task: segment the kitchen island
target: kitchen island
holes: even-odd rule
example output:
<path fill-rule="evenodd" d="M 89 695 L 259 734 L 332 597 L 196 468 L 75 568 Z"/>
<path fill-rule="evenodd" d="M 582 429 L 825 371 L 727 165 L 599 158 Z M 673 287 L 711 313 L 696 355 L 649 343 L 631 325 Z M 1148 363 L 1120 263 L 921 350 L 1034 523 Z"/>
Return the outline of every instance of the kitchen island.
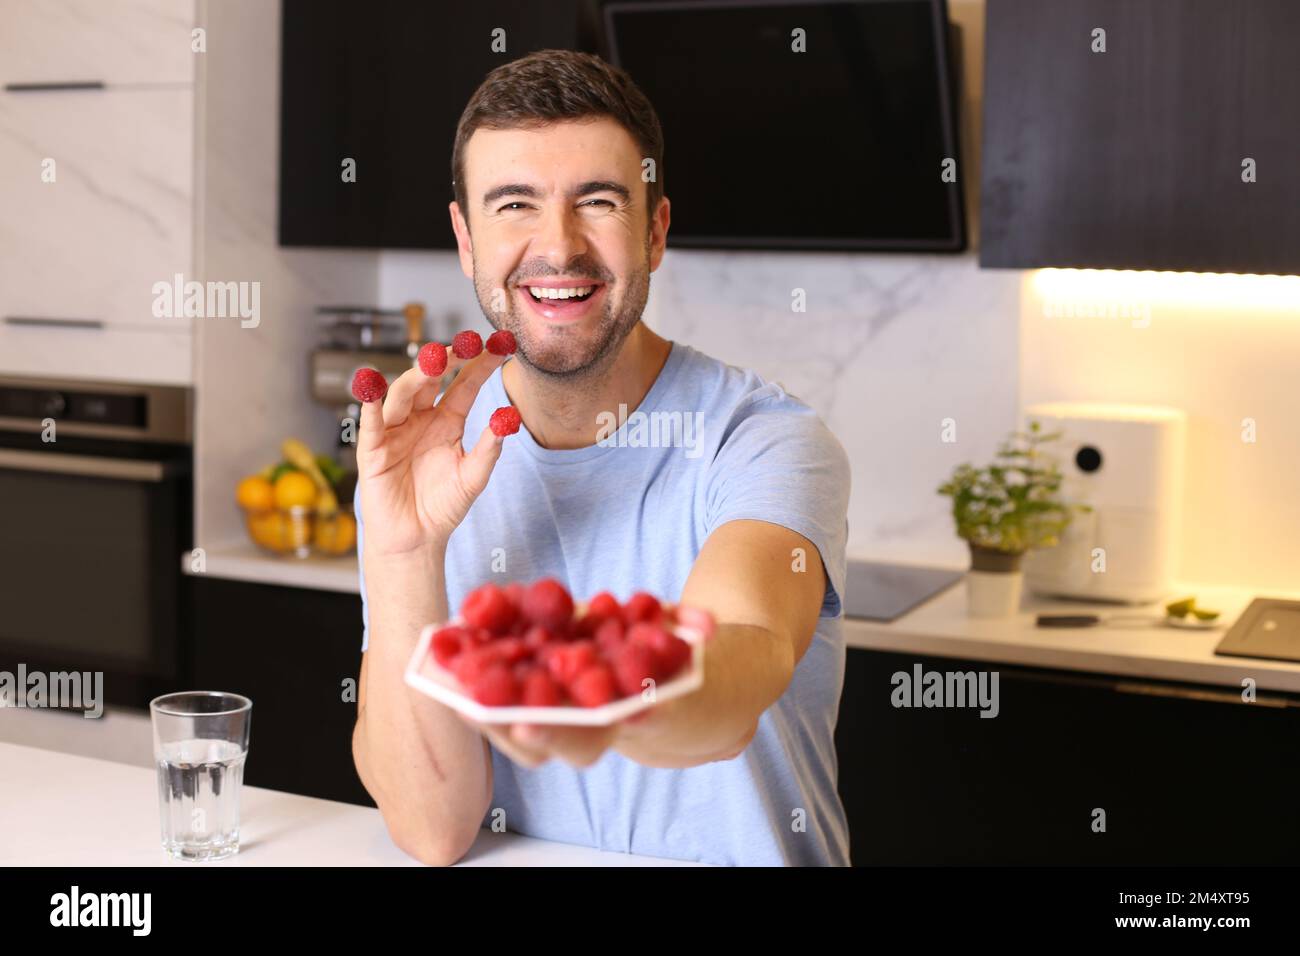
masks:
<path fill-rule="evenodd" d="M 378 809 L 245 786 L 241 795 L 241 850 L 229 860 L 201 864 L 172 860 L 160 846 L 158 782 L 154 770 L 0 742 L 0 821 L 0 866 L 209 866 L 417 866 L 421 864 L 393 845 Z M 701 864 L 603 851 L 484 829 L 460 866 L 692 866 Z"/>

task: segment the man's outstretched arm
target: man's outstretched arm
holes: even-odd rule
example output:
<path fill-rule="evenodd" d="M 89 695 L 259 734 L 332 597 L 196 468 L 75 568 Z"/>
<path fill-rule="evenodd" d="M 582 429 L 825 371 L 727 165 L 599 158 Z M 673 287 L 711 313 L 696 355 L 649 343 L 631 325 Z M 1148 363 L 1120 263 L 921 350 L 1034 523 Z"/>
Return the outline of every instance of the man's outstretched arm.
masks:
<path fill-rule="evenodd" d="M 754 736 L 760 715 L 784 693 L 812 639 L 825 594 L 826 580 L 819 551 L 808 539 L 783 526 L 756 520 L 737 520 L 723 524 L 710 535 L 697 558 L 680 598 L 679 616 L 684 624 L 691 624 L 694 610 L 710 611 L 717 627 L 706 645 L 704 686 L 698 691 L 649 710 L 646 719 L 624 725 L 614 747 L 625 756 L 651 766 L 686 767 L 738 755 Z"/>

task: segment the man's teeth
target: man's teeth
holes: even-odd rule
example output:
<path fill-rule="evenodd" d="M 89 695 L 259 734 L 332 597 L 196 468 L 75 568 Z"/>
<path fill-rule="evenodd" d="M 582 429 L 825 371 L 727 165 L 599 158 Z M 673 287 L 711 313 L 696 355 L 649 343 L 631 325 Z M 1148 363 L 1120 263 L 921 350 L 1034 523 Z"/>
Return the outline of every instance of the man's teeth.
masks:
<path fill-rule="evenodd" d="M 591 293 L 595 287 L 559 288 L 528 287 L 529 292 L 537 299 L 564 299 L 585 296 Z"/>

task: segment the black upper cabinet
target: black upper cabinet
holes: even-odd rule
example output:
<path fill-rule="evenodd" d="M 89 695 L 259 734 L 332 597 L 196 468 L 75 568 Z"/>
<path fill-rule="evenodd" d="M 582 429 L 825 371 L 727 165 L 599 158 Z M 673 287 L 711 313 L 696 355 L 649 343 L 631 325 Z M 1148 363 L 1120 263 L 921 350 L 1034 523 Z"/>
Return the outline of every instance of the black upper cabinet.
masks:
<path fill-rule="evenodd" d="M 1300 3 L 1295 0 L 987 0 L 980 261 L 982 266 L 1027 268 L 1053 266 L 1248 273 L 1300 274 Z M 1243 182 L 1243 160 L 1254 159 L 1256 182 Z M 1095 29 L 1105 30 L 1105 53 L 1092 51 Z"/>
<path fill-rule="evenodd" d="M 450 159 L 456 124 L 471 94 L 491 69 L 537 49 L 578 47 L 577 0 L 547 0 L 543 3 L 494 0 L 425 3 L 406 0 L 368 0 L 364 3 L 335 0 L 283 0 L 279 236 L 280 245 L 441 249 L 456 248 L 446 204 L 452 199 Z M 493 30 L 505 29 L 506 53 L 492 52 Z M 356 182 L 342 181 L 343 163 L 348 157 L 356 161 Z"/>

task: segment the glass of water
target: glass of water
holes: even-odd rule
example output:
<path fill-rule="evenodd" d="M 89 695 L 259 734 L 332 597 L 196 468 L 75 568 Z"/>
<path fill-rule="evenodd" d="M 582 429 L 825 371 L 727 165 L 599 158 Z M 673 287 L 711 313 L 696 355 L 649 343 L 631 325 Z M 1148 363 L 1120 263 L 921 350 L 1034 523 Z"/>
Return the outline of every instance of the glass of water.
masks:
<path fill-rule="evenodd" d="M 239 800 L 245 759 L 248 753 L 252 701 L 242 695 L 194 690 L 160 696 L 150 703 L 160 802 L 162 846 L 176 860 L 209 861 L 230 857 L 239 850 Z"/>

